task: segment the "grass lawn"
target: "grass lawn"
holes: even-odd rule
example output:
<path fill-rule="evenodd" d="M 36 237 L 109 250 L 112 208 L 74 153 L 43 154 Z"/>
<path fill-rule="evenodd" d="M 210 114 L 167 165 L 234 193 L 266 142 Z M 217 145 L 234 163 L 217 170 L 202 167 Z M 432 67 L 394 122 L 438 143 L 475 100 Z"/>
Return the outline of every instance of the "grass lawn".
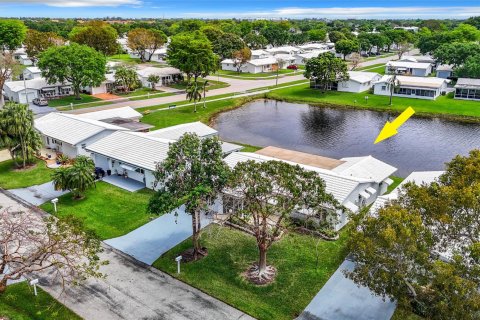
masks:
<path fill-rule="evenodd" d="M 242 232 L 215 225 L 211 225 L 204 230 L 201 237 L 201 243 L 208 248 L 209 256 L 199 261 L 182 265 L 182 274 L 176 274 L 176 265 L 174 258 L 192 245 L 190 239 L 183 242 L 166 253 L 152 265 L 219 299 L 226 302 L 260 320 L 280 319 L 292 319 L 299 315 L 342 262 L 346 255 L 346 248 L 347 232 L 342 232 L 339 240 L 331 242 L 317 239 L 310 236 L 289 233 L 271 247 L 267 255 L 267 262 L 275 266 L 279 272 L 274 283 L 259 287 L 246 282 L 240 275 L 251 263 L 257 260 L 257 250 L 255 238 Z"/>
<path fill-rule="evenodd" d="M 153 191 L 146 189 L 133 193 L 103 182 L 98 182 L 95 187 L 88 190 L 84 199 L 80 200 L 73 200 L 71 194 L 62 195 L 59 199 L 57 216 L 73 215 L 83 219 L 87 228 L 94 230 L 102 240 L 121 236 L 137 228 L 150 221 L 151 216 L 146 213 L 146 208 Z M 53 213 L 53 205 L 49 202 L 41 205 L 41 208 L 48 212 Z"/>
<path fill-rule="evenodd" d="M 225 82 L 213 80 L 208 80 L 209 84 L 207 87 L 207 91 L 208 91 L 221 88 L 229 87 L 231 85 Z M 185 90 L 187 86 L 187 82 L 185 81 L 181 81 L 181 82 L 169 84 L 168 86 L 175 89 L 181 90 Z M 197 82 L 202 85 L 205 81 L 204 79 L 198 79 Z"/>
<path fill-rule="evenodd" d="M 108 62 L 109 61 L 114 61 L 128 63 L 134 64 L 135 63 L 141 63 L 141 60 L 138 58 L 133 58 L 128 55 L 130 54 L 116 54 L 118 55 L 114 55 L 107 57 Z"/>
<path fill-rule="evenodd" d="M 155 94 L 161 93 L 164 91 L 158 90 L 152 91 L 151 88 L 142 87 L 130 92 L 126 93 L 121 93 L 115 94 L 121 97 L 132 97 L 144 95 L 147 95 L 148 93 L 152 94 L 156 93 Z"/>
<path fill-rule="evenodd" d="M 230 142 L 232 143 L 243 146 L 244 148 L 240 151 L 243 152 L 254 152 L 259 150 L 263 148 L 264 147 L 261 147 L 245 144 L 234 142 Z"/>
<path fill-rule="evenodd" d="M 57 99 L 53 99 L 48 101 L 48 103 L 50 107 L 55 107 L 68 106 L 71 104 L 69 103 L 78 104 L 89 103 L 97 101 L 103 101 L 100 99 L 87 94 L 81 94 L 81 100 L 77 100 L 76 101 L 75 96 L 68 96 Z"/>
<path fill-rule="evenodd" d="M 447 96 L 441 96 L 434 100 L 426 100 L 409 98 L 393 97 L 393 105 L 389 106 L 389 97 L 385 96 L 375 95 L 368 93 L 329 92 L 323 93 L 319 90 L 314 89 L 310 89 L 308 85 L 303 86 L 299 85 L 294 87 L 286 88 L 270 92 L 266 94 L 267 98 L 294 102 L 315 104 L 322 106 L 332 106 L 351 107 L 361 109 L 368 109 L 382 111 L 388 111 L 401 112 L 410 106 L 415 110 L 417 114 L 432 115 L 445 115 L 458 118 L 464 117 L 475 118 L 480 117 L 480 103 L 475 101 L 454 100 L 451 94 Z M 367 103 L 364 98 L 367 94 L 369 98 Z"/>
<path fill-rule="evenodd" d="M 0 318 L 5 317 L 11 320 L 28 320 L 32 319 L 39 320 L 49 320 L 53 319 L 62 320 L 72 320 L 81 319 L 81 318 L 40 288 L 37 286 L 38 295 L 34 297 L 33 289 L 25 282 L 9 285 L 8 288 L 4 295 L 0 296 Z"/>
<path fill-rule="evenodd" d="M 12 189 L 21 188 L 44 183 L 50 181 L 53 170 L 46 167 L 45 161 L 39 160 L 36 161 L 36 166 L 23 170 L 14 170 L 14 165 L 12 160 L 8 160 L 6 161 L 0 162 L 0 188 L 7 189 Z"/>
<path fill-rule="evenodd" d="M 217 73 L 221 76 L 233 77 L 240 78 L 260 78 L 273 77 L 277 75 L 276 71 L 272 72 L 258 73 L 251 73 L 243 72 L 239 73 L 235 71 L 225 70 L 218 70 Z M 291 74 L 293 75 L 295 74 L 294 70 L 288 69 L 280 69 L 278 72 L 279 75 Z M 217 74 L 213 74 L 212 76 L 216 75 Z M 298 73 L 300 72 L 295 72 Z"/>
<path fill-rule="evenodd" d="M 393 182 L 387 189 L 386 194 L 391 193 L 404 179 L 404 178 L 396 176 L 390 176 L 390 180 L 391 178 L 393 181 Z"/>

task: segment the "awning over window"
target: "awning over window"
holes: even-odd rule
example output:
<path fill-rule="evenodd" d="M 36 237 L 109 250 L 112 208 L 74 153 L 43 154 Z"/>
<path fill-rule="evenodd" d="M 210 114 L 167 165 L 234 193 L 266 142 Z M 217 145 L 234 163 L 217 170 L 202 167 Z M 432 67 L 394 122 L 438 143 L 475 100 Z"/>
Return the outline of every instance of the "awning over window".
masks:
<path fill-rule="evenodd" d="M 130 171 L 135 171 L 135 167 L 134 169 L 133 167 L 123 164 L 119 166 L 122 168 Z"/>
<path fill-rule="evenodd" d="M 366 199 L 370 198 L 370 194 L 364 191 L 362 191 L 358 194 L 360 194 L 360 196 L 364 198 L 365 199 Z"/>
<path fill-rule="evenodd" d="M 374 195 L 377 191 L 377 190 L 371 187 L 367 187 L 369 188 L 366 188 L 366 191 L 372 195 Z"/>

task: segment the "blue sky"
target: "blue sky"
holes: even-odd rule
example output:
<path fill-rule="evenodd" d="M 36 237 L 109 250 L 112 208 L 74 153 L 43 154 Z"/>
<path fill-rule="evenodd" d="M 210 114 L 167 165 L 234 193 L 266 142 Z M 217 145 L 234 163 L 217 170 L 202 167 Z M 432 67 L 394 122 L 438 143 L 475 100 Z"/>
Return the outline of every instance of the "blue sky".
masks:
<path fill-rule="evenodd" d="M 465 18 L 476 15 L 480 15 L 480 0 L 412 0 L 396 1 L 374 0 L 345 0 L 341 1 L 311 0 L 251 0 L 235 1 L 215 0 L 211 1 L 195 0 L 0 0 L 0 17 L 97 17 L 116 16 L 136 18 L 187 17 L 210 18 L 278 18 L 282 17 L 301 18 L 315 17 L 330 18 Z"/>

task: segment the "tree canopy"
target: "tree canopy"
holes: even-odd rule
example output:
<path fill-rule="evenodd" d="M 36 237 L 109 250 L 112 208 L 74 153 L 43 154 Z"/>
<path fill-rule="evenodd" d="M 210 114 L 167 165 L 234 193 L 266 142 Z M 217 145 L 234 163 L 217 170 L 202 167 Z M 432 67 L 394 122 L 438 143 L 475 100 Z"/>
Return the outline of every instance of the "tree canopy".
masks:
<path fill-rule="evenodd" d="M 139 56 L 142 62 L 150 61 L 155 51 L 160 48 L 165 44 L 167 40 L 167 36 L 160 30 L 140 28 L 136 28 L 128 32 L 127 44 L 130 49 Z"/>
<path fill-rule="evenodd" d="M 349 78 L 348 70 L 347 65 L 342 59 L 338 58 L 331 52 L 321 54 L 316 58 L 309 59 L 306 64 L 304 76 L 314 82 L 322 88 L 322 90 L 326 90 L 333 82 L 348 80 Z"/>
<path fill-rule="evenodd" d="M 14 50 L 21 47 L 26 35 L 27 29 L 23 22 L 19 20 L 7 19 L 0 19 L 0 51 L 10 50 Z"/>
<path fill-rule="evenodd" d="M 50 47 L 64 45 L 65 42 L 63 38 L 53 32 L 42 32 L 30 29 L 27 33 L 24 43 L 26 52 L 28 56 L 33 62 L 35 65 L 38 60 L 39 54 L 43 52 Z"/>
<path fill-rule="evenodd" d="M 106 66 L 106 57 L 89 46 L 72 43 L 67 46 L 51 47 L 39 55 L 38 67 L 42 70 L 42 76 L 46 78 L 48 82 L 52 84 L 57 82 L 64 83 L 70 82 L 72 86 L 77 99 L 80 99 L 80 91 L 82 87 L 99 86 L 105 78 Z"/>
<path fill-rule="evenodd" d="M 91 47 L 105 55 L 112 55 L 119 52 L 119 45 L 117 42 L 118 34 L 116 30 L 111 26 L 109 24 L 102 21 L 97 21 L 93 20 L 81 26 L 76 27 L 70 32 L 69 39 L 74 42 Z"/>

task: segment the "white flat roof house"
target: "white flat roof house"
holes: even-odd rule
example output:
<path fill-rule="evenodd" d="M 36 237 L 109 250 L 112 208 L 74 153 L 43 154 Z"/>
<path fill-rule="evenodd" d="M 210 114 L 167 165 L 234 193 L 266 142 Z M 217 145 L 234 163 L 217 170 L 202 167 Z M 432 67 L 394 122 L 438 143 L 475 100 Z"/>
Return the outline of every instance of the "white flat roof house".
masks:
<path fill-rule="evenodd" d="M 195 133 L 201 138 L 205 138 L 217 135 L 217 131 L 199 122 L 194 122 L 161 129 L 147 133 L 143 133 L 127 131 L 118 131 L 88 146 L 86 151 L 90 152 L 96 166 L 101 168 L 108 172 L 109 169 L 112 174 L 117 174 L 142 183 L 148 188 L 155 189 L 155 180 L 153 174 L 156 168 L 156 164 L 166 159 L 170 143 L 173 143 L 186 133 Z M 222 142 L 222 152 L 226 155 L 241 149 L 242 147 L 234 144 Z"/>
<path fill-rule="evenodd" d="M 436 77 L 441 78 L 446 78 L 444 79 L 450 78 L 453 74 L 453 65 L 447 65 L 443 64 L 445 65 L 439 65 L 436 69 Z"/>
<path fill-rule="evenodd" d="M 301 50 L 305 52 L 322 50 L 326 50 L 328 49 L 328 45 L 324 43 L 306 43 L 308 44 L 304 44 L 297 47 L 301 49 Z"/>
<path fill-rule="evenodd" d="M 428 63 L 432 64 L 432 65 L 436 63 L 436 61 L 432 56 L 424 55 L 413 56 L 409 55 L 404 55 L 399 61 L 403 61 L 421 63 Z"/>
<path fill-rule="evenodd" d="M 27 66 L 31 66 L 33 65 L 33 61 L 27 55 L 24 47 L 23 47 L 14 51 L 13 54 L 14 58 L 21 64 Z"/>
<path fill-rule="evenodd" d="M 382 77 L 380 74 L 372 72 L 354 71 L 348 71 L 349 75 L 349 80 L 345 81 L 339 81 L 337 87 L 337 91 L 348 92 L 352 92 L 357 93 L 366 91 L 372 88 L 374 83 L 380 80 Z"/>
<path fill-rule="evenodd" d="M 459 78 L 455 86 L 455 93 L 454 98 L 457 99 L 467 100 L 480 101 L 480 79 L 464 78 Z"/>
<path fill-rule="evenodd" d="M 151 85 L 147 80 L 150 75 L 157 75 L 160 77 L 160 81 L 157 86 L 167 85 L 170 83 L 175 82 L 183 78 L 183 73 L 178 69 L 171 67 L 157 68 L 159 67 L 148 67 L 137 70 L 137 74 L 141 82 L 143 87 L 150 87 Z"/>
<path fill-rule="evenodd" d="M 396 77 L 398 83 L 393 94 L 393 96 L 434 100 L 446 91 L 449 80 L 433 77 L 423 77 L 401 76 Z M 389 96 L 390 94 L 390 86 L 389 84 L 393 76 L 389 75 L 385 75 L 378 81 L 374 85 L 374 94 Z"/>
<path fill-rule="evenodd" d="M 328 52 L 331 50 L 325 49 L 321 50 L 313 50 L 306 52 L 302 53 L 298 53 L 294 55 L 295 59 L 295 64 L 302 65 L 306 64 L 306 63 L 309 59 L 318 57 L 321 54 Z"/>
<path fill-rule="evenodd" d="M 48 84 L 44 78 L 37 78 L 24 81 L 23 80 L 6 82 L 3 88 L 3 93 L 7 100 L 25 104 L 27 101 L 31 103 L 33 99 L 42 97 L 43 98 L 52 98 L 71 95 L 73 94 L 73 90 L 70 84 Z"/>
<path fill-rule="evenodd" d="M 251 59 L 258 59 L 265 58 L 270 56 L 272 55 L 268 52 L 264 50 L 260 49 L 256 50 L 251 50 Z"/>
<path fill-rule="evenodd" d="M 294 165 L 298 165 L 307 170 L 314 171 L 326 182 L 326 191 L 332 194 L 339 203 L 354 213 L 356 213 L 362 208 L 374 202 L 378 196 L 384 193 L 391 181 L 388 177 L 397 169 L 372 157 L 362 157 L 361 161 L 356 158 L 344 158 L 347 160 L 339 160 L 273 147 L 267 147 L 254 153 L 236 152 L 231 154 L 225 158 L 226 163 L 233 169 L 237 163 L 251 160 L 259 162 L 272 160 L 285 162 Z M 335 227 L 336 231 L 344 226 L 349 220 L 348 213 L 338 209 L 338 223 Z M 350 175 L 355 172 L 360 175 L 357 177 Z M 338 168 L 339 173 L 334 170 Z M 374 167 L 377 165 L 381 167 Z"/>
<path fill-rule="evenodd" d="M 104 122 L 85 118 L 73 115 L 54 112 L 46 115 L 35 120 L 34 124 L 35 128 L 39 131 L 42 136 L 43 142 L 46 148 L 62 153 L 74 159 L 77 155 L 90 155 L 85 150 L 87 146 L 119 130 L 122 131 L 127 129 Z"/>
<path fill-rule="evenodd" d="M 422 77 L 426 77 L 432 73 L 432 63 L 425 63 L 406 61 L 389 61 L 385 66 L 385 74 L 389 74 L 393 73 L 401 75 L 408 75 Z"/>
<path fill-rule="evenodd" d="M 265 50 L 271 54 L 287 54 L 292 55 L 294 54 L 302 51 L 301 49 L 293 46 L 282 46 L 278 47 L 273 47 L 269 49 L 267 49 Z"/>
<path fill-rule="evenodd" d="M 277 59 L 272 56 L 264 58 L 258 59 L 253 59 L 242 65 L 239 72 L 254 73 L 258 73 L 275 71 L 278 65 Z M 234 65 L 234 59 L 226 59 L 221 62 L 222 70 L 237 71 L 237 69 Z"/>
<path fill-rule="evenodd" d="M 152 52 L 151 51 L 147 51 L 146 56 L 147 61 L 149 57 L 151 57 L 150 60 L 150 61 L 159 62 L 164 62 L 167 54 L 167 46 L 160 48 Z M 132 58 L 140 58 L 140 56 L 130 50 L 129 51 L 129 56 Z"/>

